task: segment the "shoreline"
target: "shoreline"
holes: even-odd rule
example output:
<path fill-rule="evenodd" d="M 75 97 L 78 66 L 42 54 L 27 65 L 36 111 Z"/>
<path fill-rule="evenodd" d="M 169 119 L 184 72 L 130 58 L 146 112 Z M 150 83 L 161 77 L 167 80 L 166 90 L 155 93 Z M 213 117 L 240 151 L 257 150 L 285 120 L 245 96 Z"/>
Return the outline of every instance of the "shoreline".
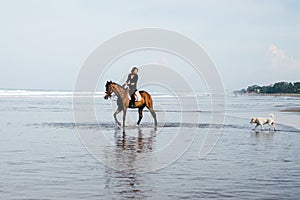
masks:
<path fill-rule="evenodd" d="M 296 113 L 300 112 L 300 107 L 292 107 L 290 108 L 286 108 L 282 110 L 279 111 L 281 112 L 291 112 Z"/>
<path fill-rule="evenodd" d="M 267 96 L 282 97 L 300 97 L 300 94 L 294 93 L 273 93 L 275 94 L 269 93 L 271 94 L 267 93 L 236 93 L 240 95 L 255 96 Z"/>
<path fill-rule="evenodd" d="M 267 94 L 251 93 L 236 93 L 236 95 L 249 96 L 262 96 L 279 97 L 292 97 L 299 98 L 300 96 L 300 94 L 292 93 L 291 94 L 285 93 L 281 93 Z M 280 112 L 295 113 L 300 113 L 300 107 L 296 107 L 298 106 L 294 107 L 287 107 L 280 110 Z"/>

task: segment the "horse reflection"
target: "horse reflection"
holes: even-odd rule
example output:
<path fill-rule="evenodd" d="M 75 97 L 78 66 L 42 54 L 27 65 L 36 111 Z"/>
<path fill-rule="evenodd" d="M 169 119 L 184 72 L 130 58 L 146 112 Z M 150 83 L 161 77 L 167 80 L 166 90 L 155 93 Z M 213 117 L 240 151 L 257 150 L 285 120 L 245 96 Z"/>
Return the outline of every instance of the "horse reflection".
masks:
<path fill-rule="evenodd" d="M 148 193 L 151 188 L 144 188 L 143 182 L 148 181 L 148 178 L 145 178 L 146 174 L 141 174 L 136 172 L 137 167 L 138 155 L 142 153 L 152 152 L 156 131 L 156 129 L 147 132 L 147 134 L 143 133 L 142 128 L 138 128 L 136 133 L 136 129 L 132 130 L 132 129 L 127 130 L 115 129 L 115 148 L 113 154 L 116 166 L 122 170 L 114 170 L 110 168 L 107 168 L 105 176 L 107 179 L 105 188 L 118 197 L 116 199 L 136 198 L 139 199 L 144 199 L 144 192 L 146 189 Z"/>
<path fill-rule="evenodd" d="M 118 129 L 116 129 L 115 134 L 115 143 L 117 148 L 115 149 L 119 152 L 120 150 L 125 151 L 127 151 L 133 153 L 142 153 L 150 152 L 153 148 L 153 140 L 155 135 L 156 129 L 155 127 L 154 130 L 150 131 L 150 135 L 147 136 L 143 135 L 143 131 L 139 126 L 138 128 L 138 132 L 137 136 L 134 136 L 126 133 L 125 129 L 124 128 L 122 132 Z"/>

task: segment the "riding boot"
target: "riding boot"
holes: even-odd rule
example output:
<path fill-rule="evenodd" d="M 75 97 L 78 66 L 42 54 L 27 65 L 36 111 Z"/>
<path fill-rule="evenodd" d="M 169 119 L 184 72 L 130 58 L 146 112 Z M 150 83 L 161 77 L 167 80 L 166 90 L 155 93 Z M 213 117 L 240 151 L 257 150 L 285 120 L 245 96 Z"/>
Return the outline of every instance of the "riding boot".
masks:
<path fill-rule="evenodd" d="M 129 103 L 129 107 L 131 108 L 135 108 L 135 100 L 134 93 L 131 97 L 131 99 Z"/>

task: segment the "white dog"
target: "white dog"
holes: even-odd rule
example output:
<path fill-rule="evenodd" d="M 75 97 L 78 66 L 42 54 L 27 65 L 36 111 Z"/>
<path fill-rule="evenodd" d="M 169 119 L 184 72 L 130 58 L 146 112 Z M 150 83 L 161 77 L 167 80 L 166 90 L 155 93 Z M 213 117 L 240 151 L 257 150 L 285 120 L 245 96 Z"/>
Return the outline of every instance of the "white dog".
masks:
<path fill-rule="evenodd" d="M 268 114 L 272 117 L 270 118 L 252 118 L 250 122 L 251 124 L 255 123 L 256 125 L 254 129 L 255 131 L 257 127 L 260 126 L 261 126 L 261 130 L 264 130 L 263 126 L 266 124 L 270 125 L 269 126 L 269 130 L 271 130 L 271 128 L 275 129 L 273 130 L 276 131 L 275 126 L 274 115 L 272 114 Z"/>

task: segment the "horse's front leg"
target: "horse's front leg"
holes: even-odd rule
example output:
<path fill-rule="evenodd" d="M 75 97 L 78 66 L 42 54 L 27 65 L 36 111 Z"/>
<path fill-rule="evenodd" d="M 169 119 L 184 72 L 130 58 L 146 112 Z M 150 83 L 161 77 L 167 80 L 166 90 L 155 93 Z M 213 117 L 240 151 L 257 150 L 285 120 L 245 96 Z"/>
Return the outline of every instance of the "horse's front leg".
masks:
<path fill-rule="evenodd" d="M 125 107 L 123 110 L 123 127 L 125 127 L 125 123 L 126 119 L 127 108 Z"/>
<path fill-rule="evenodd" d="M 121 126 L 121 123 L 118 121 L 116 115 L 117 117 L 117 115 L 121 110 L 122 109 L 118 108 L 117 109 L 114 114 L 115 115 L 113 115 L 116 123 L 120 126 Z"/>

